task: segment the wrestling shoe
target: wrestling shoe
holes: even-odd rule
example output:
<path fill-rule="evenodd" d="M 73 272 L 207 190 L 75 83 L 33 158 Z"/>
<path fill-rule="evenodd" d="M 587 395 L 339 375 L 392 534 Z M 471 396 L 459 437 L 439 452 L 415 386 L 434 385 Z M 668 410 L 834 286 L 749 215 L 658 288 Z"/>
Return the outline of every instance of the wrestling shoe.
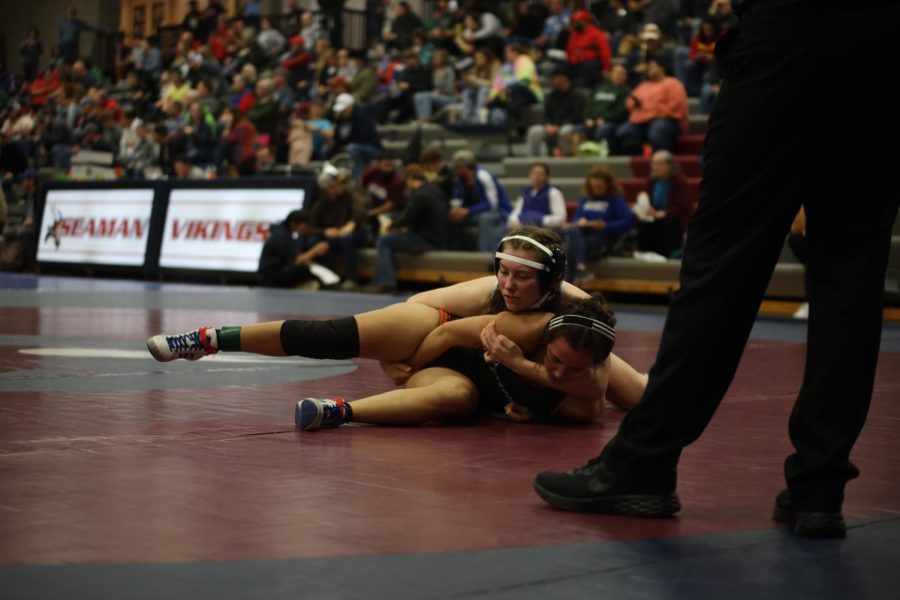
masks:
<path fill-rule="evenodd" d="M 197 330 L 175 335 L 169 335 L 163 334 L 150 337 L 147 341 L 147 348 L 157 361 L 166 362 L 178 359 L 196 360 L 205 356 L 218 353 L 217 337 L 216 330 L 211 327 L 202 327 Z"/>
<path fill-rule="evenodd" d="M 809 511 L 796 509 L 793 505 L 789 490 L 783 490 L 776 496 L 773 516 L 774 520 L 791 526 L 793 533 L 799 537 L 820 538 L 846 538 L 846 525 L 841 511 Z"/>
<path fill-rule="evenodd" d="M 538 474 L 534 481 L 534 489 L 542 498 L 555 508 L 568 511 L 587 512 L 638 517 L 670 517 L 681 509 L 680 499 L 674 491 L 645 485 L 638 487 L 618 479 L 603 463 L 600 459 L 596 458 L 585 465 L 566 472 L 556 472 L 546 471 Z"/>
<path fill-rule="evenodd" d="M 323 399 L 307 398 L 297 402 L 295 410 L 295 424 L 303 430 L 309 431 L 324 428 L 335 428 L 349 421 L 349 403 L 341 399 Z"/>

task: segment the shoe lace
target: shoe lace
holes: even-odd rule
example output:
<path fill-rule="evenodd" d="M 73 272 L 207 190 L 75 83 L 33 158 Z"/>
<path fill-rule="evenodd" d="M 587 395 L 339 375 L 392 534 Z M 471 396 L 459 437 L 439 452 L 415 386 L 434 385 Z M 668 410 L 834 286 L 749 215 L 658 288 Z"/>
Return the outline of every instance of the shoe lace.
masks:
<path fill-rule="evenodd" d="M 188 332 L 188 333 L 166 336 L 166 341 L 170 351 L 186 353 L 191 353 L 203 350 L 203 345 L 200 339 L 199 331 Z"/>
<path fill-rule="evenodd" d="M 327 400 L 322 403 L 323 414 L 323 418 L 322 422 L 330 424 L 335 423 L 340 424 L 344 422 L 344 411 L 341 403 L 334 400 Z"/>

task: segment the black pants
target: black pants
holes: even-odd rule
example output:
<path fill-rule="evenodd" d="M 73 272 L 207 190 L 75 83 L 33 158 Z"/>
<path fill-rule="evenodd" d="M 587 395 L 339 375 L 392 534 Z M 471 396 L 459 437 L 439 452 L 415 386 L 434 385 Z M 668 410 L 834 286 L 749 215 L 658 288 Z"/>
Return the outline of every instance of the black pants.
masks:
<path fill-rule="evenodd" d="M 848 457 L 867 416 L 879 350 L 886 270 L 892 225 L 898 210 L 898 197 L 888 176 L 896 159 L 898 120 L 888 116 L 864 131 L 836 124 L 835 116 L 868 114 L 871 100 L 866 93 L 835 93 L 830 83 L 836 73 L 853 73 L 858 81 L 879 81 L 900 49 L 897 37 L 889 32 L 900 16 L 897 6 L 865 1 L 851 3 L 803 1 L 779 8 L 776 1 L 760 0 L 751 4 L 737 31 L 718 42 L 725 65 L 725 81 L 709 123 L 699 208 L 688 231 L 678 291 L 673 298 L 656 360 L 643 401 L 625 418 L 615 439 L 604 449 L 603 460 L 621 478 L 657 487 L 674 486 L 680 450 L 700 436 L 730 385 L 769 280 L 799 204 L 806 204 L 810 313 L 804 378 L 788 426 L 795 451 L 785 462 L 786 479 L 797 507 L 827 510 L 841 506 L 845 482 L 859 473 Z"/>

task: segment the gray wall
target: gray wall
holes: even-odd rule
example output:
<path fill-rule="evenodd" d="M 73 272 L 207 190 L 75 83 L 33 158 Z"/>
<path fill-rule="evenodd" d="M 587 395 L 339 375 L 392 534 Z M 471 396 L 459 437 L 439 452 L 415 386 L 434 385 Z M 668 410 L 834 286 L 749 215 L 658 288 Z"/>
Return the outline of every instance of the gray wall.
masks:
<path fill-rule="evenodd" d="M 9 65 L 15 73 L 20 73 L 18 49 L 28 27 L 33 25 L 39 28 L 45 52 L 41 58 L 41 68 L 45 67 L 51 46 L 56 43 L 59 24 L 64 17 L 69 6 L 76 6 L 80 19 L 109 31 L 116 31 L 119 27 L 119 0 L 0 0 L 0 32 L 6 41 L 6 54 Z M 80 48 L 82 56 L 94 58 L 94 35 L 86 33 L 82 35 Z"/>

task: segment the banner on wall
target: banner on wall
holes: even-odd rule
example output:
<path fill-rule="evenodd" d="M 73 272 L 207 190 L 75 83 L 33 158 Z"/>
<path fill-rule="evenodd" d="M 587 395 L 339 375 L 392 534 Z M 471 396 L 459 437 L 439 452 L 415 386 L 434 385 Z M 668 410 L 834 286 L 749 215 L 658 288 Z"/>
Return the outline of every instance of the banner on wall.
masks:
<path fill-rule="evenodd" d="M 225 189 L 173 188 L 170 193 L 160 254 L 159 267 L 166 268 L 245 272 L 256 272 L 263 244 L 269 235 L 269 228 L 273 222 L 282 221 L 290 211 L 304 208 L 305 190 L 297 188 L 270 188 Z"/>
<path fill-rule="evenodd" d="M 150 231 L 150 219 L 153 206 L 154 192 L 152 188 L 130 189 L 53 189 L 47 190 L 38 241 L 37 262 L 121 266 L 144 266 Z"/>

